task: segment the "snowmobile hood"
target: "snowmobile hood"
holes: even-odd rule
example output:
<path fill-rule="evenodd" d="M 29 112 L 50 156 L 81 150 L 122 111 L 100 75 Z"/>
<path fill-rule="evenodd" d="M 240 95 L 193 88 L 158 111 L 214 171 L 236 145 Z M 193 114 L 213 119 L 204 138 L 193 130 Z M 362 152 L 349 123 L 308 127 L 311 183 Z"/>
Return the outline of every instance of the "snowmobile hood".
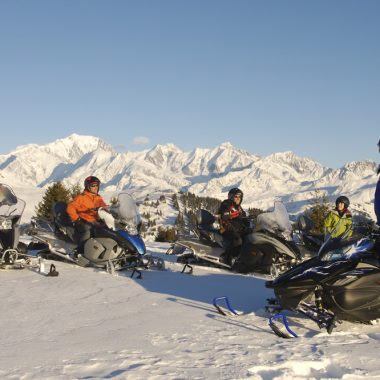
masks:
<path fill-rule="evenodd" d="M 123 230 L 121 230 L 117 231 L 117 233 L 131 244 L 136 250 L 138 254 L 142 256 L 146 253 L 146 247 L 144 242 L 140 235 L 131 235 L 127 232 Z"/>
<path fill-rule="evenodd" d="M 357 259 L 365 252 L 370 250 L 374 247 L 374 243 L 372 239 L 366 238 L 353 237 L 355 238 L 345 239 L 338 238 L 334 239 L 328 239 L 321 247 L 318 253 L 319 259 L 323 262 L 331 262 L 339 260 L 350 260 Z"/>

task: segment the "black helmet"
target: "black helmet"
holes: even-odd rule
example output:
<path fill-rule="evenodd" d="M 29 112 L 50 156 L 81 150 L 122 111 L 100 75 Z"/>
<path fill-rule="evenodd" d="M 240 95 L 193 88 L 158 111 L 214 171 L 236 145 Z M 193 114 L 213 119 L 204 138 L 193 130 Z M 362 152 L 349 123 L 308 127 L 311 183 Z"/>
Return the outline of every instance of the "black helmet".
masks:
<path fill-rule="evenodd" d="M 85 190 L 89 191 L 90 187 L 93 184 L 97 184 L 99 188 L 100 186 L 100 181 L 97 177 L 93 176 L 88 176 L 84 181 L 84 186 Z"/>
<path fill-rule="evenodd" d="M 243 192 L 238 188 L 232 188 L 228 193 L 228 199 L 233 201 L 234 200 L 234 196 L 236 195 L 240 195 L 241 199 L 241 203 L 240 201 L 241 204 L 243 200 Z"/>
<path fill-rule="evenodd" d="M 347 208 L 348 208 L 350 204 L 350 202 L 348 198 L 349 197 L 344 196 L 340 196 L 336 199 L 335 203 L 337 207 L 338 205 L 338 203 L 343 203 L 346 209 Z"/>

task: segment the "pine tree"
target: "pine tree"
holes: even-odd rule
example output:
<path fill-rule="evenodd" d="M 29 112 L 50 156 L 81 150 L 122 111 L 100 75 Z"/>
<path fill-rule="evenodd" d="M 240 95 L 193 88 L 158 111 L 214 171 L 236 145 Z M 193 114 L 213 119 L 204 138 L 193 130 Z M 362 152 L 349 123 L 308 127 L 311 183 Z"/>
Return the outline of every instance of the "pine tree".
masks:
<path fill-rule="evenodd" d="M 255 208 L 249 208 L 248 210 L 248 214 L 251 219 L 252 219 L 254 224 L 256 224 L 257 216 L 265 212 L 261 209 Z"/>
<path fill-rule="evenodd" d="M 173 207 L 177 210 L 179 210 L 179 205 L 178 201 L 177 196 L 178 195 L 174 194 L 172 196 Z"/>
<path fill-rule="evenodd" d="M 71 185 L 70 192 L 72 200 L 74 198 L 82 192 L 82 189 L 79 183 L 76 184 L 72 186 Z"/>
<path fill-rule="evenodd" d="M 320 190 L 316 190 L 313 198 L 308 202 L 313 206 L 308 210 L 306 211 L 306 215 L 313 221 L 314 227 L 311 232 L 319 234 L 324 234 L 324 220 L 329 212 L 328 198 L 325 192 L 323 192 Z"/>
<path fill-rule="evenodd" d="M 65 187 L 61 182 L 56 182 L 49 186 L 46 191 L 42 199 L 35 208 L 36 216 L 43 219 L 49 220 L 53 220 L 52 208 L 54 203 L 58 201 L 62 201 L 68 203 L 72 198 L 70 190 Z"/>

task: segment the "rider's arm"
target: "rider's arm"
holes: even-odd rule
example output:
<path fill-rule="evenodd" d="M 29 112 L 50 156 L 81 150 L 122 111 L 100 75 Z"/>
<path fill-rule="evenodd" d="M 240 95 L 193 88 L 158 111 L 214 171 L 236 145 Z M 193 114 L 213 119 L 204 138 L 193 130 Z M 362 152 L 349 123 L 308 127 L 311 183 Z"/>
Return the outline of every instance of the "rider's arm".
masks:
<path fill-rule="evenodd" d="M 79 218 L 78 212 L 77 212 L 79 200 L 79 197 L 75 197 L 73 201 L 72 201 L 68 204 L 66 209 L 67 213 L 72 221 L 74 222 L 78 220 Z"/>
<path fill-rule="evenodd" d="M 219 211 L 220 217 L 223 221 L 227 221 L 231 219 L 230 209 L 230 205 L 227 201 L 223 201 L 220 207 Z"/>
<path fill-rule="evenodd" d="M 329 212 L 329 213 L 325 219 L 324 220 L 324 226 L 327 231 L 327 232 L 331 233 L 334 229 L 335 226 L 334 223 L 333 213 L 331 212 Z"/>

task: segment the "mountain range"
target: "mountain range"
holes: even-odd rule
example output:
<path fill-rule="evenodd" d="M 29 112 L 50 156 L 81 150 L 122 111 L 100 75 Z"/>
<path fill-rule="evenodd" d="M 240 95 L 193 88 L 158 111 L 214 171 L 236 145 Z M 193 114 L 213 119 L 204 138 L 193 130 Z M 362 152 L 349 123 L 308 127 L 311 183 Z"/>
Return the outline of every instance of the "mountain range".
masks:
<path fill-rule="evenodd" d="M 315 195 L 325 193 L 332 202 L 339 194 L 347 195 L 355 209 L 368 212 L 372 217 L 375 186 L 377 181 L 376 169 L 378 165 L 373 161 L 358 161 L 349 163 L 338 169 L 327 168 L 313 159 L 298 156 L 289 151 L 272 154 L 268 156 L 259 156 L 237 148 L 228 142 L 214 148 L 197 148 L 189 152 L 185 152 L 173 144 L 157 145 L 152 148 L 136 152 L 118 152 L 109 144 L 97 137 L 73 134 L 45 145 L 31 144 L 20 146 L 8 154 L 0 155 L 0 181 L 15 187 L 38 187 L 43 188 L 56 181 L 62 181 L 67 185 L 82 184 L 85 176 L 94 175 L 100 178 L 102 182 L 101 191 L 108 192 L 127 190 L 142 197 L 152 193 L 171 193 L 179 191 L 188 191 L 200 196 L 207 196 L 224 199 L 230 187 L 240 187 L 244 192 L 244 206 L 266 209 L 272 206 L 275 199 L 280 199 L 286 203 L 289 212 L 296 213 L 302 210 Z"/>

